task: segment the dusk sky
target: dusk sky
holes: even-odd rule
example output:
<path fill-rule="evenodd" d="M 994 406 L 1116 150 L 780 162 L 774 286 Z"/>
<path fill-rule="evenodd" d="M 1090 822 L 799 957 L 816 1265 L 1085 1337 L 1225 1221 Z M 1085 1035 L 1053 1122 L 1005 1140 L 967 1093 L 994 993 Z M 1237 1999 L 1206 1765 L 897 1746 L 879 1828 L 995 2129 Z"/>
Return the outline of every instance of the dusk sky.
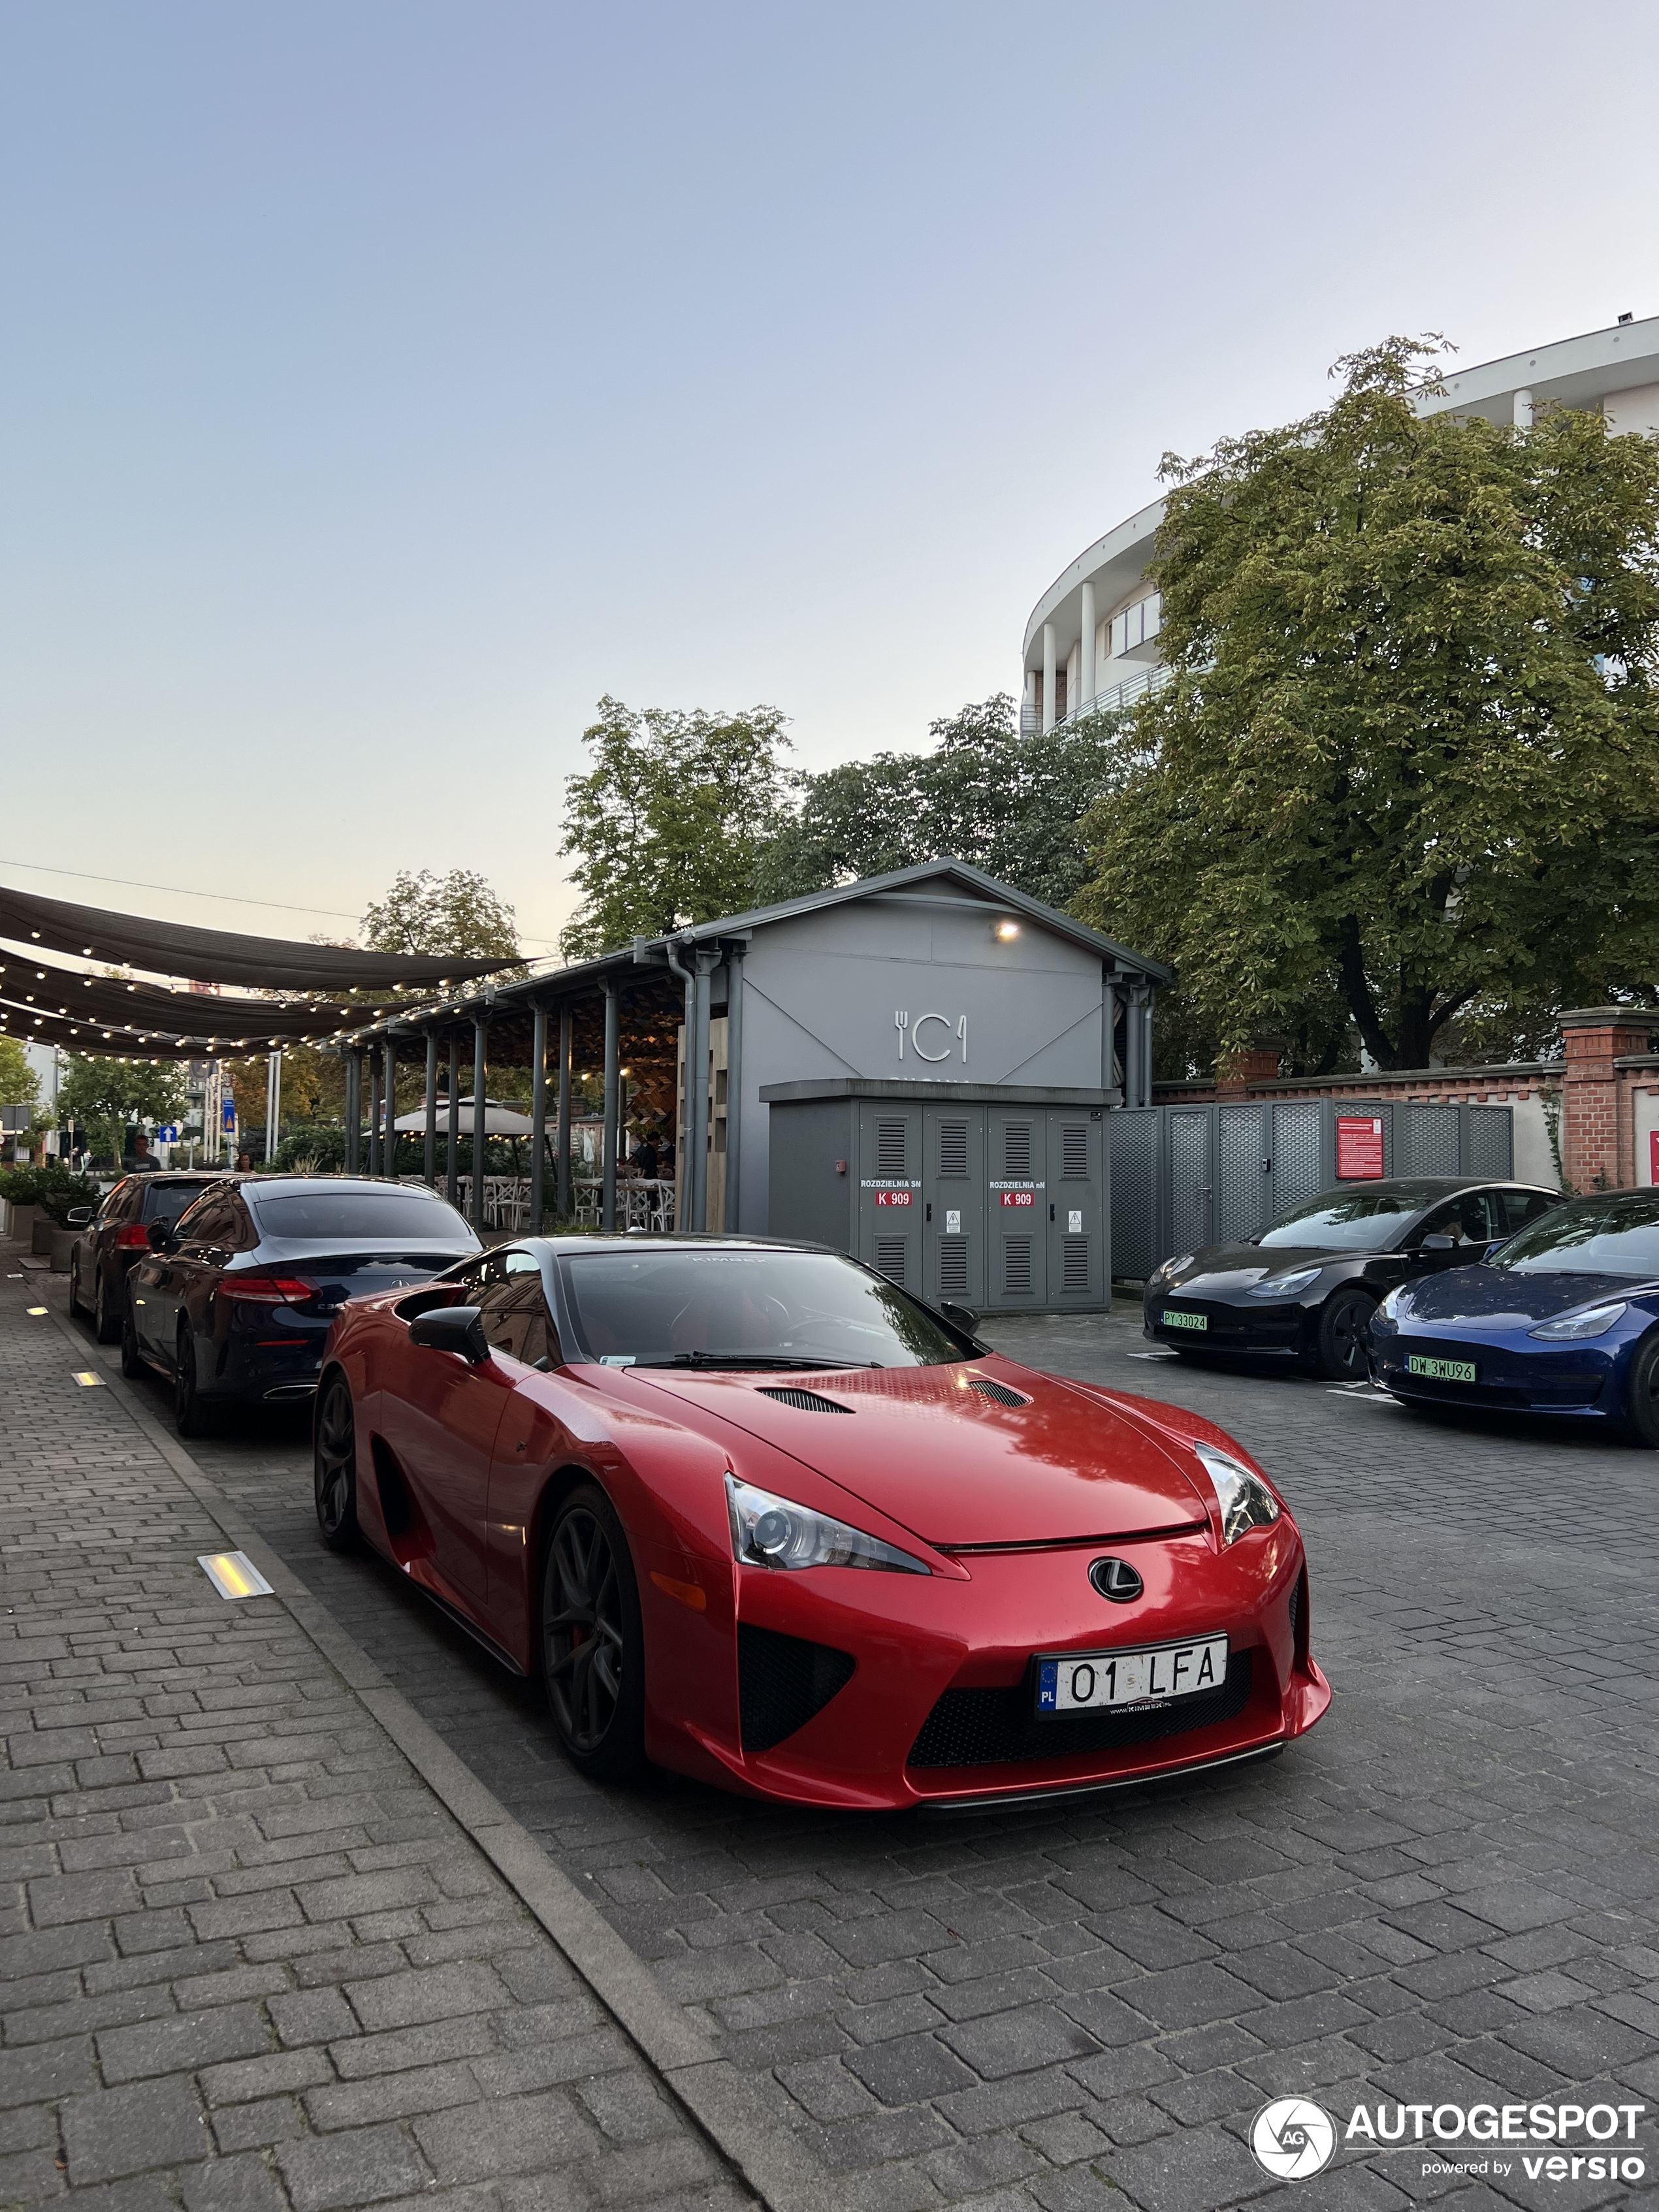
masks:
<path fill-rule="evenodd" d="M 1017 682 L 1030 605 L 1087 542 L 1156 494 L 1158 459 L 1317 405 L 1334 357 L 1393 331 L 1443 331 L 1469 363 L 1658 308 L 1652 118 L 1659 14 L 1642 6 L 1449 5 L 1425 14 L 1328 5 L 564 7 L 377 0 L 257 6 L 88 3 L 0 11 L 0 876 L 22 887 L 235 928 L 343 934 L 400 866 L 482 869 L 514 903 L 531 950 L 548 950 L 570 902 L 559 857 L 561 793 L 594 702 L 784 708 L 803 766 L 925 743 L 929 720 Z M 213 900 L 86 881 L 90 875 L 199 887 Z"/>

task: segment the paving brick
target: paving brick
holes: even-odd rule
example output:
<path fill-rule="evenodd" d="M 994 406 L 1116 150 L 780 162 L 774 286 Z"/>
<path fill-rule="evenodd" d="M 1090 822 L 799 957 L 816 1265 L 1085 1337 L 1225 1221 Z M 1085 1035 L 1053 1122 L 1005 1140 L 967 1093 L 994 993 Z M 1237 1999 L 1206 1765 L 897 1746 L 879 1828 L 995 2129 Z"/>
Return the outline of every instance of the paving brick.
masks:
<path fill-rule="evenodd" d="M 158 2167 L 185 2164 L 210 2156 L 213 2147 L 194 2093 L 187 2081 L 177 2078 L 120 2087 L 70 2098 L 62 2106 L 62 2127 L 70 2180 L 76 2186 Z"/>
<path fill-rule="evenodd" d="M 335 2212 L 338 2209 L 378 2203 L 425 2187 L 428 2172 L 415 2147 L 397 2126 L 388 2124 L 339 2134 L 311 2137 L 280 2145 L 275 2154 L 295 2212 Z"/>

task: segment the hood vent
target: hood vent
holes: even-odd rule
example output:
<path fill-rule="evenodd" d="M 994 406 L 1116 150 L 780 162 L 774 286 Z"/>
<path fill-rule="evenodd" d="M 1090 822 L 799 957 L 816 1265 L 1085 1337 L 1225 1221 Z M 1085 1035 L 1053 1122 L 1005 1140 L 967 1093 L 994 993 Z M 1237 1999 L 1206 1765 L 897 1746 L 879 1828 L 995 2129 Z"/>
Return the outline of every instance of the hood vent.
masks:
<path fill-rule="evenodd" d="M 972 1378 L 968 1387 L 982 1395 L 1005 1406 L 1023 1407 L 1034 1402 L 1030 1396 L 1000 1382 L 987 1378 Z"/>
<path fill-rule="evenodd" d="M 804 1412 L 850 1414 L 854 1410 L 803 1388 L 793 1387 L 763 1387 L 757 1394 Z"/>

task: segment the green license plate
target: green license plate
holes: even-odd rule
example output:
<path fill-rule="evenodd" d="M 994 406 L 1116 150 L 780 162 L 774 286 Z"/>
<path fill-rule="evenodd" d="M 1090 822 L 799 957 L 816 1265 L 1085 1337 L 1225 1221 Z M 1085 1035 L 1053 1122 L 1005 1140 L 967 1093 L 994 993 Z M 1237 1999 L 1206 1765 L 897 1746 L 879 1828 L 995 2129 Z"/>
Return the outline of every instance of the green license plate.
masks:
<path fill-rule="evenodd" d="M 1169 1328 L 1182 1328 L 1202 1332 L 1207 1328 L 1207 1316 L 1202 1314 L 1167 1308 L 1162 1311 L 1161 1319 L 1163 1325 Z"/>
<path fill-rule="evenodd" d="M 1449 1359 L 1420 1355 L 1407 1355 L 1407 1370 L 1409 1375 L 1442 1381 L 1473 1383 L 1477 1380 L 1476 1364 L 1471 1361 Z"/>

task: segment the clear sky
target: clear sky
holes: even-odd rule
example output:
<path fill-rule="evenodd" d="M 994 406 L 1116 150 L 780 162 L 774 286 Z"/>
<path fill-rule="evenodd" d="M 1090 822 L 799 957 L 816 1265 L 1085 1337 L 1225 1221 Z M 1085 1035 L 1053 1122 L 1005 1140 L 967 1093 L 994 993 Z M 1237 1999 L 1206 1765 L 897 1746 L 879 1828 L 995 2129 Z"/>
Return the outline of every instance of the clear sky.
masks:
<path fill-rule="evenodd" d="M 805 766 L 924 741 L 929 720 L 1018 681 L 1024 622 L 1040 592 L 1088 541 L 1157 493 L 1158 458 L 1317 404 L 1332 358 L 1391 331 L 1444 331 L 1470 362 L 1658 308 L 1653 115 L 1659 12 L 1644 5 L 1448 4 L 1424 13 L 1320 4 L 1151 4 L 520 5 L 505 0 L 9 3 L 0 12 L 0 851 L 6 880 L 69 896 L 258 931 L 342 931 L 401 866 L 479 867 L 515 902 L 528 939 L 551 939 L 569 904 L 557 853 L 561 793 L 593 702 L 784 708 Z M 301 915 L 24 872 L 22 861 L 292 904 Z"/>

